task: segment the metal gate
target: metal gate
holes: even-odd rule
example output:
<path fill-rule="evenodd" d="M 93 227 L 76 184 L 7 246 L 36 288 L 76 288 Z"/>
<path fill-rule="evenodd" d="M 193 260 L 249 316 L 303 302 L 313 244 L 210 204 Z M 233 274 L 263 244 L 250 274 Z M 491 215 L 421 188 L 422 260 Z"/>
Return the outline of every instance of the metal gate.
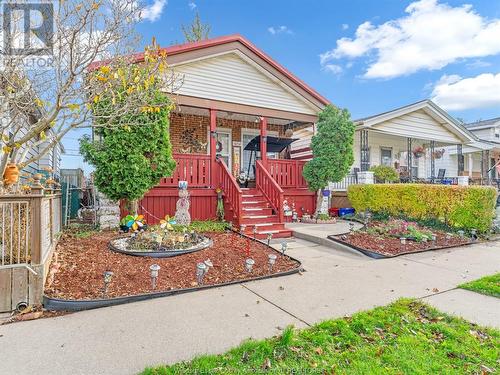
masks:
<path fill-rule="evenodd" d="M 37 273 L 31 268 L 30 233 L 30 204 L 29 200 L 0 201 L 0 273 L 0 312 L 12 311 L 17 308 L 28 306 L 30 299 L 30 278 Z"/>

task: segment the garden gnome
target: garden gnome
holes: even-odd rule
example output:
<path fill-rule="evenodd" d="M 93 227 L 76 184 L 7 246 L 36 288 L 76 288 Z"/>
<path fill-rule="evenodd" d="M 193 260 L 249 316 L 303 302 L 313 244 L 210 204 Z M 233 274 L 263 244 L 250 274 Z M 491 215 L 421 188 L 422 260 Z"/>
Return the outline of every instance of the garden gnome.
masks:
<path fill-rule="evenodd" d="M 190 225 L 191 219 L 189 211 L 190 205 L 189 194 L 187 188 L 187 181 L 179 181 L 179 198 L 176 204 L 176 208 L 175 219 L 176 223 L 181 225 L 186 226 Z"/>

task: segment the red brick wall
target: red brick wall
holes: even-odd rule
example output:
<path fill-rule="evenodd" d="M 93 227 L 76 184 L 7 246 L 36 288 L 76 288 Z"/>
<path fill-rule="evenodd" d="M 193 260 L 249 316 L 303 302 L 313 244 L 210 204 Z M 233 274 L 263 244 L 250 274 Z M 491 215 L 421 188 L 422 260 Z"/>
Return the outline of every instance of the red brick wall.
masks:
<path fill-rule="evenodd" d="M 170 135 L 174 153 L 208 153 L 208 132 L 210 124 L 208 116 L 202 116 L 180 113 L 171 113 L 170 124 Z M 242 129 L 260 129 L 260 123 L 228 119 L 217 118 L 217 128 L 231 129 L 231 137 L 233 142 L 241 142 L 241 137 Z M 276 132 L 280 135 L 284 135 L 284 126 L 268 124 L 268 131 L 272 131 Z M 233 162 L 235 159 L 235 155 L 232 155 Z M 242 151 L 240 148 L 240 156 Z"/>

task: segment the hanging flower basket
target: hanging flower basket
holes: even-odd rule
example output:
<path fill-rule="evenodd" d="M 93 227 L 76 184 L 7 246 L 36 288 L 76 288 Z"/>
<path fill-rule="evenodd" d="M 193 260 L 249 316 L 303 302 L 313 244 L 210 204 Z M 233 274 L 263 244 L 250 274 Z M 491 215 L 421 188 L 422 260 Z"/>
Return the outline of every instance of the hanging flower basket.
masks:
<path fill-rule="evenodd" d="M 445 149 L 440 149 L 442 150 L 435 150 L 432 155 L 433 155 L 434 160 L 435 159 L 441 159 L 443 156 L 445 152 Z"/>
<path fill-rule="evenodd" d="M 419 158 L 423 156 L 424 156 L 425 152 L 424 148 L 421 146 L 417 146 L 419 147 L 414 148 L 412 152 L 414 157 L 418 159 Z"/>

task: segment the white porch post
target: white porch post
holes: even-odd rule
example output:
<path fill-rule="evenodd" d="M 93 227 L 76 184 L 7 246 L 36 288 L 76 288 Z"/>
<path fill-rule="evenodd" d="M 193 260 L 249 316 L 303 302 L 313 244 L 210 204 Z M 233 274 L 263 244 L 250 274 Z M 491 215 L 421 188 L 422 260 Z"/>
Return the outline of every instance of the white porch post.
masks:
<path fill-rule="evenodd" d="M 468 155 L 468 167 L 469 169 L 468 174 L 471 179 L 473 176 L 473 155 L 474 154 L 470 153 Z"/>

